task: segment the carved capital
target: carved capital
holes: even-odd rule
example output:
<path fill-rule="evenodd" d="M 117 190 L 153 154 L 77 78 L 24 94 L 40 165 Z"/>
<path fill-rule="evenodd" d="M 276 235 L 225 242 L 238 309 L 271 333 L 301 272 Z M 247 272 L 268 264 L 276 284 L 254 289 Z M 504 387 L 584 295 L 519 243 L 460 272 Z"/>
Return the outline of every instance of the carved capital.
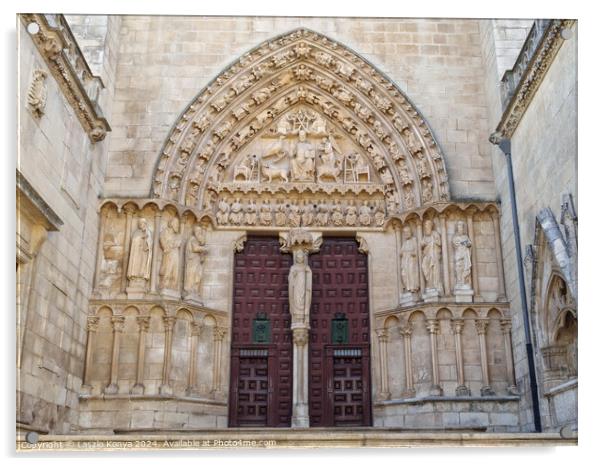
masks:
<path fill-rule="evenodd" d="M 114 333 L 115 332 L 122 332 L 124 327 L 125 317 L 120 315 L 119 315 L 111 317 L 111 321 Z"/>
<path fill-rule="evenodd" d="M 486 334 L 489 323 L 489 319 L 476 319 L 475 322 L 477 332 L 480 336 L 482 334 Z"/>
<path fill-rule="evenodd" d="M 99 318 L 100 317 L 94 316 L 89 316 L 87 319 L 86 331 L 91 332 L 95 332 L 98 330 Z"/>
<path fill-rule="evenodd" d="M 378 329 L 375 331 L 379 342 L 387 342 L 388 340 L 388 330 L 384 328 L 380 328 L 382 329 Z"/>
<path fill-rule="evenodd" d="M 166 332 L 170 332 L 172 331 L 176 321 L 176 317 L 174 316 L 165 316 L 163 317 L 164 327 Z"/>
<path fill-rule="evenodd" d="M 304 346 L 308 343 L 309 332 L 307 328 L 296 328 L 292 330 L 293 334 L 293 341 L 296 346 Z"/>
<path fill-rule="evenodd" d="M 192 322 L 191 327 L 191 335 L 194 336 L 200 336 L 200 335 L 202 328 L 202 324 L 196 322 Z"/>
<path fill-rule="evenodd" d="M 453 319 L 452 322 L 452 327 L 454 334 L 461 334 L 463 330 L 465 323 L 463 319 Z"/>
<path fill-rule="evenodd" d="M 150 316 L 137 316 L 136 319 L 138 326 L 140 332 L 147 332 L 149 328 L 150 320 Z"/>
<path fill-rule="evenodd" d="M 222 341 L 224 338 L 226 334 L 226 329 L 222 327 L 214 327 L 213 332 L 214 341 Z"/>
<path fill-rule="evenodd" d="M 426 327 L 430 334 L 436 334 L 438 333 L 440 329 L 440 325 L 438 320 L 436 319 L 428 319 L 427 322 Z"/>
<path fill-rule="evenodd" d="M 501 329 L 503 334 L 510 334 L 512 329 L 512 320 L 510 319 L 501 319 L 500 322 Z"/>
<path fill-rule="evenodd" d="M 410 338 L 412 333 L 412 327 L 410 323 L 409 322 L 406 326 L 402 327 L 399 329 L 400 335 L 404 338 Z"/>
<path fill-rule="evenodd" d="M 356 240 L 358 243 L 358 251 L 363 254 L 368 254 L 369 252 L 369 248 L 368 243 L 364 237 L 358 234 L 356 234 Z"/>
<path fill-rule="evenodd" d="M 319 251 L 322 243 L 322 233 L 312 232 L 304 228 L 294 228 L 285 233 L 281 233 L 279 238 L 281 246 L 280 251 L 288 253 L 297 249 L 301 249 L 308 253 L 314 253 Z"/>
<path fill-rule="evenodd" d="M 239 253 L 243 251 L 247 236 L 248 235 L 244 234 L 234 241 L 233 246 L 234 251 Z"/>

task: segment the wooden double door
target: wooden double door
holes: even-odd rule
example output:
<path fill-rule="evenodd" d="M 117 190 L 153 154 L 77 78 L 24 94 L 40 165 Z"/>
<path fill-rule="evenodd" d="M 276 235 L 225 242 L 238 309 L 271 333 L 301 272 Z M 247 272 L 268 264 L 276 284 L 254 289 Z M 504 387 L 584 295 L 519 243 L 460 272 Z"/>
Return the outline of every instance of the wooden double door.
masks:
<path fill-rule="evenodd" d="M 354 238 L 325 238 L 319 253 L 310 255 L 309 264 L 312 270 L 313 282 L 309 340 L 309 413 L 311 427 L 348 426 L 371 426 L 368 270 L 366 256 L 359 253 L 357 243 Z M 291 426 L 293 380 L 292 341 L 288 303 L 288 274 L 292 261 L 290 254 L 281 253 L 278 239 L 269 237 L 249 237 L 242 252 L 235 254 L 229 416 L 229 426 L 286 427 Z"/>

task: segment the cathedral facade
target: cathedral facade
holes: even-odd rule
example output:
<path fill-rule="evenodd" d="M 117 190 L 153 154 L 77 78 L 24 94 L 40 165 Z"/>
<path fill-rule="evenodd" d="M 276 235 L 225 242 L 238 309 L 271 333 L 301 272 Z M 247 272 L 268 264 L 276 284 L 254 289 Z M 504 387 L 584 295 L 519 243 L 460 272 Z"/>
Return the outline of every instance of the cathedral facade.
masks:
<path fill-rule="evenodd" d="M 17 173 L 17 429 L 22 432 L 105 435 L 248 428 L 386 428 L 416 431 L 511 433 L 577 431 L 577 362 L 576 21 L 86 16 L 28 14 L 18 17 L 20 155 Z"/>

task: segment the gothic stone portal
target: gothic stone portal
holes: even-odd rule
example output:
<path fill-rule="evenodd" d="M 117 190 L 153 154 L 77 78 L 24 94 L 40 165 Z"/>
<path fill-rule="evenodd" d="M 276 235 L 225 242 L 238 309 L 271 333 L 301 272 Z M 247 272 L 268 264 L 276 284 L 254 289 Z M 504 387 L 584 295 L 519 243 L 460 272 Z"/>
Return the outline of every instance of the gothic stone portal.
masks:
<path fill-rule="evenodd" d="M 359 253 L 356 241 L 351 238 L 327 238 L 319 253 L 311 256 L 310 264 L 313 274 L 313 288 L 310 320 L 309 409 L 311 426 L 354 426 L 371 425 L 369 319 L 367 269 L 367 258 Z M 292 350 L 287 278 L 292 255 L 281 253 L 277 238 L 261 237 L 249 237 L 243 251 L 235 255 L 235 273 L 231 363 L 230 426 L 256 426 L 287 427 L 291 425 L 292 398 Z"/>

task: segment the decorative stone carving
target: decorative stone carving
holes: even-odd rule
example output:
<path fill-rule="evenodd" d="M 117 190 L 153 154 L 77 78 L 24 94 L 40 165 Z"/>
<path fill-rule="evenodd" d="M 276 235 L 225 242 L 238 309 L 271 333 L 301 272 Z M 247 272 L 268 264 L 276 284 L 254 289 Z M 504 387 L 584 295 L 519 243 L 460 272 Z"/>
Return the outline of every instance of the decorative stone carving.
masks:
<path fill-rule="evenodd" d="M 470 301 L 473 294 L 470 284 L 471 271 L 472 267 L 471 256 L 471 251 L 472 243 L 466 231 L 466 224 L 463 220 L 456 222 L 455 234 L 452 238 L 452 243 L 454 250 L 454 268 L 456 281 L 454 291 L 456 295 L 456 299 L 466 300 Z"/>
<path fill-rule="evenodd" d="M 152 234 L 148 227 L 146 219 L 140 218 L 138 221 L 138 228 L 132 235 L 127 273 L 127 277 L 129 281 L 129 287 L 132 292 L 136 291 L 140 292 L 146 290 L 146 285 L 150 278 L 152 254 L 152 244 L 153 246 Z"/>
<path fill-rule="evenodd" d="M 404 226 L 402 229 L 401 264 L 401 275 L 403 287 L 402 304 L 407 304 L 415 301 L 417 292 L 419 291 L 420 285 L 418 265 L 418 243 L 413 234 L 410 226 Z"/>
<path fill-rule="evenodd" d="M 199 298 L 205 259 L 209 249 L 205 245 L 205 231 L 201 226 L 195 225 L 193 228 L 193 233 L 190 237 L 186 246 L 186 263 L 184 284 L 185 298 L 195 300 L 200 302 Z"/>
<path fill-rule="evenodd" d="M 424 232 L 421 243 L 422 253 L 422 262 L 421 266 L 425 281 L 424 299 L 427 301 L 434 298 L 435 300 L 439 295 L 442 287 L 441 278 L 441 235 L 434 229 L 432 220 L 428 219 L 424 223 Z"/>
<path fill-rule="evenodd" d="M 31 82 L 27 96 L 27 103 L 30 110 L 35 117 L 39 118 L 44 114 L 47 96 L 47 89 L 46 82 L 47 74 L 44 70 L 36 69 L 33 73 Z"/>
<path fill-rule="evenodd" d="M 167 227 L 162 230 L 160 237 L 160 243 L 163 253 L 161 267 L 159 273 L 161 280 L 161 287 L 165 290 L 177 290 L 179 281 L 180 248 L 182 243 L 182 238 L 180 234 L 180 226 L 178 218 L 174 217 L 168 223 Z"/>
<path fill-rule="evenodd" d="M 114 283 L 118 281 L 122 274 L 121 263 L 124 252 L 123 246 L 117 242 L 113 233 L 108 232 L 104 236 L 103 247 L 103 257 L 101 262 L 100 277 L 98 284 L 100 288 L 110 289 Z"/>
<path fill-rule="evenodd" d="M 307 263 L 307 253 L 300 249 L 296 249 L 293 254 L 294 263 L 291 267 L 288 278 L 289 288 L 289 305 L 292 324 L 307 326 L 309 325 L 309 313 L 311 301 L 312 281 L 312 273 Z"/>
<path fill-rule="evenodd" d="M 194 133 L 194 122 L 206 117 L 200 145 L 203 149 L 200 160 L 209 174 L 208 183 L 243 182 L 276 184 L 282 192 L 288 189 L 288 183 L 338 184 L 377 183 L 384 182 L 390 192 L 386 215 L 395 215 L 403 201 L 404 208 L 413 208 L 418 204 L 435 202 L 448 197 L 447 179 L 439 151 L 434 139 L 418 113 L 397 88 L 359 57 L 339 44 L 312 32 L 300 30 L 264 44 L 255 51 L 247 54 L 223 74 L 193 102 L 176 128 L 183 136 L 170 135 L 173 144 L 166 149 L 154 182 L 156 196 L 165 196 L 173 173 L 177 171 L 176 159 L 188 135 Z M 394 162 L 400 159 L 404 146 L 419 160 L 417 169 L 413 164 L 402 173 Z M 176 190 L 188 190 L 192 169 L 181 172 L 185 176 Z M 211 188 L 206 182 L 200 186 L 200 203 L 204 205 Z M 231 118 L 215 118 L 214 110 L 225 113 L 229 106 Z M 288 69 L 285 65 L 301 56 L 303 61 Z M 221 151 L 233 155 L 223 160 L 213 155 Z M 265 144 L 271 139 L 277 139 L 276 145 Z M 255 117 L 249 121 L 248 115 L 256 111 Z M 421 195 L 414 199 L 412 190 Z M 253 154 L 259 154 L 255 165 Z M 188 199 L 183 193 L 177 199 Z M 414 188 L 405 189 L 412 181 Z M 431 166 L 437 169 L 430 173 Z"/>
<path fill-rule="evenodd" d="M 80 51 L 63 15 L 35 14 L 21 14 L 20 17 L 25 26 L 34 23 L 39 27 L 39 32 L 30 36 L 56 81 L 58 87 L 73 110 L 76 117 L 92 143 L 102 141 L 111 129 L 98 104 L 98 97 L 104 86 L 100 77 L 93 74 L 85 58 Z M 42 89 L 44 85 L 41 75 L 36 79 L 35 75 L 28 93 L 33 91 L 34 101 L 34 115 L 43 110 L 45 100 Z"/>

